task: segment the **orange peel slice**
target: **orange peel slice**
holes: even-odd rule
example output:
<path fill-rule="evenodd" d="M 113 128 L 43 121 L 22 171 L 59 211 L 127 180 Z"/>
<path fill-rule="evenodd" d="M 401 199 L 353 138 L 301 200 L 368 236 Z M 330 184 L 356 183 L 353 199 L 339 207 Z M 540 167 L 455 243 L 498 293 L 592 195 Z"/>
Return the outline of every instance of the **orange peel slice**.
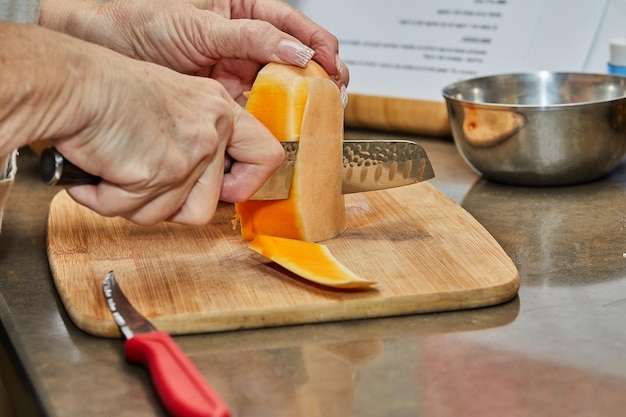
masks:
<path fill-rule="evenodd" d="M 373 286 L 376 282 L 365 279 L 357 275 L 335 258 L 326 245 L 312 242 L 266 235 L 257 235 L 249 244 L 249 248 L 269 259 L 286 269 L 307 280 L 326 286 L 338 288 L 361 288 Z"/>

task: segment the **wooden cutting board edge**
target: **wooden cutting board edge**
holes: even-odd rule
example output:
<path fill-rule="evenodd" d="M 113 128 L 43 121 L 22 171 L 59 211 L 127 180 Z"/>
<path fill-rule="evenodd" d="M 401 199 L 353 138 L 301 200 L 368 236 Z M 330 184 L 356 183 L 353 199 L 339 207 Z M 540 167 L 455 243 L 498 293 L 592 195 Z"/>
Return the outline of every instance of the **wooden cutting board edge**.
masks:
<path fill-rule="evenodd" d="M 509 302 L 517 296 L 520 283 L 518 274 L 510 280 L 491 287 L 478 288 L 469 292 L 465 291 L 448 292 L 444 295 L 440 293 L 423 294 L 418 297 L 409 295 L 402 298 L 396 297 L 394 301 L 396 311 L 391 316 L 386 308 L 387 299 L 364 299 L 335 302 L 345 307 L 328 314 L 325 308 L 321 313 L 315 304 L 301 306 L 296 313 L 288 308 L 272 308 L 252 309 L 243 314 L 238 311 L 214 314 L 211 318 L 201 313 L 180 315 L 173 319 L 165 317 L 149 317 L 157 329 L 165 330 L 174 335 L 207 333 L 314 323 L 399 316 L 479 308 L 492 306 Z M 58 283 L 56 277 L 60 276 L 56 265 L 52 260 L 50 264 L 53 280 L 69 316 L 76 326 L 87 333 L 104 338 L 118 338 L 123 336 L 113 318 L 103 320 L 101 315 L 84 314 L 83 310 L 74 305 L 70 296 L 65 293 L 66 287 Z M 109 311 L 103 296 L 99 311 Z M 272 324 L 280 321 L 280 324 Z"/>

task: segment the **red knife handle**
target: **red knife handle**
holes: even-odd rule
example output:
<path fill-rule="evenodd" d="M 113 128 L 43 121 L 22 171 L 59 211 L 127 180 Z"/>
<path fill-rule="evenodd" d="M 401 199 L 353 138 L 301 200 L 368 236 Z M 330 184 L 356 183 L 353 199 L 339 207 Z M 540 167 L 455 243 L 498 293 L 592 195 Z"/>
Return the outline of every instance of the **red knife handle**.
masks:
<path fill-rule="evenodd" d="M 168 333 L 160 331 L 138 334 L 125 342 L 125 355 L 129 361 L 140 364 L 146 367 L 151 375 L 154 386 L 162 402 L 171 415 L 178 417 L 230 417 L 229 409 L 190 360 L 175 342 Z"/>

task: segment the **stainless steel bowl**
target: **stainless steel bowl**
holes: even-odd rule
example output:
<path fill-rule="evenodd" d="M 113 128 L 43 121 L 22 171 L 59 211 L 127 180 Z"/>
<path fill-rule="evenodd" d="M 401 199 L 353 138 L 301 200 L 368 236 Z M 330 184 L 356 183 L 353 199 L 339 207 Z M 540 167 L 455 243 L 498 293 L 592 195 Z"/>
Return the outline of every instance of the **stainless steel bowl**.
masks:
<path fill-rule="evenodd" d="M 555 73 L 543 71 L 534 73 L 506 74 L 477 78 L 454 83 L 444 88 L 443 95 L 446 101 L 452 134 L 458 150 L 471 167 L 487 179 L 510 184 L 540 186 L 575 184 L 596 179 L 605 175 L 615 168 L 626 151 L 626 77 L 600 74 L 578 73 Z"/>

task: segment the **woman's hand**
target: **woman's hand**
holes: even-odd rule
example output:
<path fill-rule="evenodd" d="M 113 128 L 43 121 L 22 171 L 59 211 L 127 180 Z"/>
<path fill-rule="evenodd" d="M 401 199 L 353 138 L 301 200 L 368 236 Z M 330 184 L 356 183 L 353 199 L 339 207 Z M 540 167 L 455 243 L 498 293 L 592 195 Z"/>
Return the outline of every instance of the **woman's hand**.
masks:
<path fill-rule="evenodd" d="M 184 76 L 160 66 L 137 61 L 123 60 L 127 65 L 112 60 L 102 66 L 107 73 L 94 92 L 101 103 L 90 124 L 75 134 L 57 140 L 57 148 L 76 164 L 105 180 L 97 186 L 74 186 L 67 191 L 75 200 L 104 214 L 122 216 L 137 223 L 152 224 L 165 220 L 190 224 L 207 223 L 214 214 L 218 201 L 243 202 L 258 189 L 282 161 L 285 152 L 270 132 L 233 100 L 219 83 L 205 78 Z M 229 155 L 234 161 L 228 174 L 224 174 L 225 155 Z"/>
<path fill-rule="evenodd" d="M 244 201 L 258 189 L 285 158 L 282 146 L 265 127 L 236 103 L 219 83 L 208 78 L 187 76 L 158 65 L 128 58 L 107 49 L 64 35 L 33 26 L 0 23 L 0 69 L 7 84 L 0 92 L 0 101 L 6 104 L 0 112 L 0 139 L 0 154 L 40 139 L 52 140 L 61 153 L 83 170 L 103 178 L 101 184 L 73 186 L 67 190 L 76 201 L 106 216 L 121 216 L 139 224 L 150 225 L 166 220 L 187 224 L 205 224 L 213 217 L 219 199 L 232 202 Z M 223 174 L 226 154 L 234 160 L 229 173 Z"/>
<path fill-rule="evenodd" d="M 335 80 L 345 100 L 347 96 L 345 90 L 349 80 L 349 71 L 338 57 L 338 41 L 333 35 L 284 2 L 276 0 L 164 0 L 112 0 L 102 3 L 73 0 L 41 0 L 41 24 L 108 47 L 125 55 L 166 66 L 182 73 L 208 76 L 217 80 L 225 86 L 231 96 L 242 103 L 242 92 L 249 90 L 261 65 L 270 62 L 280 62 L 303 66 L 313 57 Z"/>

